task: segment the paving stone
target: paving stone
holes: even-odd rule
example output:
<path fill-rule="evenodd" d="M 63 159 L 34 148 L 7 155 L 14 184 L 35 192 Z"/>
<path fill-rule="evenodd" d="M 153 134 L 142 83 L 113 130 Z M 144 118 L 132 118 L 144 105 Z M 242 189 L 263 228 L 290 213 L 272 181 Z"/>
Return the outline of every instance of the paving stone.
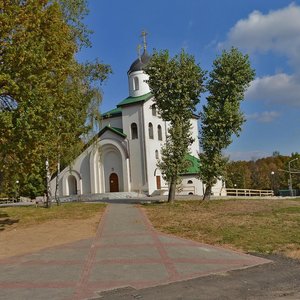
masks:
<path fill-rule="evenodd" d="M 15 257 L 0 261 L 0 299 L 41 299 L 50 300 L 70 299 L 75 300 L 93 298 L 94 292 L 129 286 L 136 288 L 141 288 L 183 280 L 204 275 L 247 267 L 269 262 L 268 260 L 263 259 L 224 249 L 190 241 L 163 234 L 154 230 L 143 211 L 132 204 L 122 204 L 109 204 L 98 227 L 97 232 L 94 238 L 45 249 L 31 254 Z"/>

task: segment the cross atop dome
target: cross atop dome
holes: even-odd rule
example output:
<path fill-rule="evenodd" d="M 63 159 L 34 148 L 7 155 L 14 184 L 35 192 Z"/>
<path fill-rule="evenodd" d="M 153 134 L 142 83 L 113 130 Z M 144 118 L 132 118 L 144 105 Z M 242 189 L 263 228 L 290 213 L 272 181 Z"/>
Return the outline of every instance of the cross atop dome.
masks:
<path fill-rule="evenodd" d="M 147 47 L 146 37 L 148 34 L 144 29 L 141 34 L 141 36 L 143 39 L 143 46 L 145 52 Z"/>

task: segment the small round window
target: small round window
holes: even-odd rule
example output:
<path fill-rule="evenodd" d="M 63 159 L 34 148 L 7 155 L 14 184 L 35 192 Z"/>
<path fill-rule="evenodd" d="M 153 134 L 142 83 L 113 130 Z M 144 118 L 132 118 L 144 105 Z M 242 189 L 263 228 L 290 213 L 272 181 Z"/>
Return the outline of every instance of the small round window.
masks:
<path fill-rule="evenodd" d="M 189 184 L 193 184 L 193 181 L 192 180 L 188 180 L 187 184 L 188 183 Z"/>

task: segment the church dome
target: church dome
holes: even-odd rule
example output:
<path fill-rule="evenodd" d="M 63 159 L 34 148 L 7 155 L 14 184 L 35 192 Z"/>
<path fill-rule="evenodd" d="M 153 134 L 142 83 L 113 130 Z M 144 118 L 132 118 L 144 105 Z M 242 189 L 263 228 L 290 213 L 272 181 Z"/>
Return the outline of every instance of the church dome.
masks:
<path fill-rule="evenodd" d="M 144 69 L 149 62 L 151 57 L 145 49 L 141 57 L 135 60 L 131 65 L 129 71 L 128 69 L 128 74 L 129 74 L 136 71 L 140 71 Z"/>

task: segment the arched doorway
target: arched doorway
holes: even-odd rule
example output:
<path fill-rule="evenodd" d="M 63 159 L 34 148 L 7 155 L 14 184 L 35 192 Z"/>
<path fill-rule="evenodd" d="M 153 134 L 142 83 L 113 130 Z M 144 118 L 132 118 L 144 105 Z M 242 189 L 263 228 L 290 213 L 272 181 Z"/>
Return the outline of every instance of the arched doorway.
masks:
<path fill-rule="evenodd" d="M 73 175 L 69 175 L 68 177 L 68 181 L 69 195 L 76 195 L 77 193 L 77 181 L 75 176 Z"/>
<path fill-rule="evenodd" d="M 118 175 L 115 173 L 111 173 L 109 177 L 109 180 L 110 192 L 119 192 L 119 188 Z"/>

